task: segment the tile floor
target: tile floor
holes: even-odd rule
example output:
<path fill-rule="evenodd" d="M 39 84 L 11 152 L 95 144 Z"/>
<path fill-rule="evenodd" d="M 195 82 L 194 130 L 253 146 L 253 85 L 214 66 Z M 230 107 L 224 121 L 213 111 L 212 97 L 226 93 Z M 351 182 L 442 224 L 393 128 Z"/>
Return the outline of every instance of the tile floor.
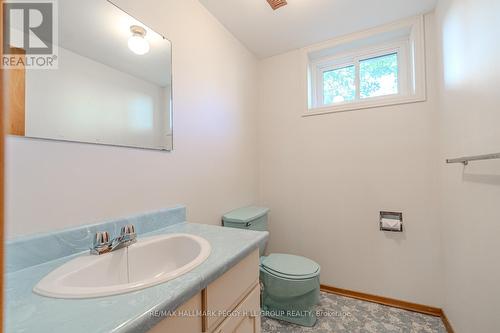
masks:
<path fill-rule="evenodd" d="M 311 328 L 303 327 L 272 319 L 262 317 L 262 333 L 304 333 L 308 332 L 327 333 L 446 333 L 446 330 L 440 318 L 390 307 L 327 293 L 322 292 L 320 296 L 320 303 L 317 310 L 328 315 L 319 316 L 315 326 Z"/>

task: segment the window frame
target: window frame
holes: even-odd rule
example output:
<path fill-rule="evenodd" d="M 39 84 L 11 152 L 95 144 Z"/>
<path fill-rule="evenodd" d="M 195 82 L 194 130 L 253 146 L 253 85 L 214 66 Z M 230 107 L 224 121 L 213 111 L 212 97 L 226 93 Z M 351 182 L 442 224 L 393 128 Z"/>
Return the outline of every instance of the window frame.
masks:
<path fill-rule="evenodd" d="M 358 71 L 359 67 L 353 62 L 344 62 L 337 64 L 331 63 L 327 63 L 323 65 L 318 65 L 315 69 L 314 77 L 315 76 L 313 88 L 314 93 L 316 102 L 315 105 L 323 106 L 335 104 L 336 105 L 346 103 L 351 103 L 357 100 L 358 94 Z M 340 102 L 328 104 L 324 104 L 324 73 L 327 72 L 345 68 L 349 67 L 354 67 L 354 71 L 355 77 L 354 79 L 355 95 L 354 99 L 351 101 Z"/>
<path fill-rule="evenodd" d="M 405 96 L 408 94 L 409 87 L 408 74 L 408 69 L 406 57 L 408 47 L 407 42 L 402 42 L 386 44 L 376 48 L 368 48 L 348 54 L 344 54 L 319 60 L 311 64 L 313 68 L 312 79 L 314 83 L 312 86 L 312 93 L 314 97 L 313 105 L 316 107 L 325 107 L 343 105 L 357 103 L 370 100 L 381 100 Z M 360 65 L 363 61 L 392 54 L 396 54 L 398 59 L 398 93 L 364 98 L 360 96 L 361 92 Z M 344 68 L 354 66 L 355 78 L 355 98 L 349 101 L 326 104 L 324 102 L 324 83 L 323 76 L 325 72 Z"/>
<path fill-rule="evenodd" d="M 347 36 L 342 37 L 302 49 L 301 54 L 302 58 L 301 67 L 306 69 L 306 73 L 303 77 L 301 85 L 306 107 L 302 112 L 302 116 L 308 116 L 327 113 L 339 112 L 426 101 L 425 74 L 424 19 L 421 15 L 415 17 Z M 388 95 L 360 98 L 360 61 L 394 53 L 398 55 L 398 93 Z M 329 104 L 324 104 L 323 93 L 323 73 L 327 71 L 346 67 L 355 65 L 355 82 L 356 94 L 354 100 Z M 311 60 L 310 55 L 315 52 L 320 52 L 334 47 L 353 44 L 362 39 L 375 38 L 384 33 L 390 33 L 399 30 L 405 29 L 409 31 L 407 36 L 399 37 L 380 43 L 374 43 L 367 47 L 355 48 L 348 52 L 340 53 Z"/>

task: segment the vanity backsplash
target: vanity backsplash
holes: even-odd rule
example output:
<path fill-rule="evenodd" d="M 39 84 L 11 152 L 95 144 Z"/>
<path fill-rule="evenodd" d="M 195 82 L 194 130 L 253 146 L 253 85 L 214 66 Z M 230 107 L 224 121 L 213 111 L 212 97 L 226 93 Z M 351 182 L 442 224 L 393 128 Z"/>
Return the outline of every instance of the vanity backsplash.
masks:
<path fill-rule="evenodd" d="M 94 234 L 98 231 L 107 231 L 113 236 L 118 235 L 122 226 L 129 224 L 134 224 L 137 235 L 158 230 L 174 224 L 181 223 L 186 221 L 186 210 L 185 206 L 176 206 L 174 207 L 113 220 L 101 223 L 80 226 L 75 228 L 60 230 L 49 233 L 40 234 L 17 238 L 6 242 L 6 273 L 10 273 L 18 271 L 31 266 L 37 265 L 63 257 L 87 251 L 91 247 Z"/>

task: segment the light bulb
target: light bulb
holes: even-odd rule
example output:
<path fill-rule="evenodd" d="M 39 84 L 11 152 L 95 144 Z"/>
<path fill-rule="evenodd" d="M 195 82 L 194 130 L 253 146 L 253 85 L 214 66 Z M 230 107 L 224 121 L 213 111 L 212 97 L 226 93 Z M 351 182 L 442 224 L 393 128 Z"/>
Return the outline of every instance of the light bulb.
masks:
<path fill-rule="evenodd" d="M 128 46 L 130 50 L 136 54 L 141 55 L 143 55 L 149 52 L 150 48 L 150 46 L 147 40 L 145 39 L 146 31 L 145 29 L 139 26 L 133 26 L 129 27 L 133 35 L 129 38 L 128 42 Z"/>

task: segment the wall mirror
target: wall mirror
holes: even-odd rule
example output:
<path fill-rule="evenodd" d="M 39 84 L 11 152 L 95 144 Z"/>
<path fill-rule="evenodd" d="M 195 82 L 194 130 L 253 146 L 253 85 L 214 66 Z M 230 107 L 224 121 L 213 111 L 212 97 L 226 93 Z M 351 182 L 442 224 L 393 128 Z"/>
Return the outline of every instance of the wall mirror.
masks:
<path fill-rule="evenodd" d="M 134 18 L 107 0 L 65 0 L 56 2 L 58 40 L 57 45 L 57 69 L 45 69 L 19 68 L 6 70 L 8 79 L 7 106 L 8 113 L 7 134 L 26 137 L 163 150 L 172 150 L 172 100 L 171 45 L 170 41 Z M 17 45 L 9 45 L 14 50 Z M 18 48 L 21 55 L 24 49 Z"/>

